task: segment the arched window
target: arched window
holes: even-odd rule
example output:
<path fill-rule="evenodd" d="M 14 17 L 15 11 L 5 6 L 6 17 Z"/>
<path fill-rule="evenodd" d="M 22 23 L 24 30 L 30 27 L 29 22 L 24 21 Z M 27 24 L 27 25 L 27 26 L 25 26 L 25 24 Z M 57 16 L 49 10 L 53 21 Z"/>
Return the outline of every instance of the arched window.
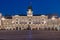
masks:
<path fill-rule="evenodd" d="M 31 19 L 28 20 L 31 21 Z"/>
<path fill-rule="evenodd" d="M 16 27 L 16 30 L 18 30 L 18 27 Z"/>
<path fill-rule="evenodd" d="M 50 28 L 47 29 L 50 30 Z"/>
<path fill-rule="evenodd" d="M 54 30 L 53 26 L 52 29 L 53 30 Z"/>
<path fill-rule="evenodd" d="M 56 26 L 55 28 L 56 32 L 58 30 Z"/>
<path fill-rule="evenodd" d="M 15 23 L 18 24 L 18 22 Z"/>
<path fill-rule="evenodd" d="M 31 22 L 28 23 L 31 24 Z"/>
<path fill-rule="evenodd" d="M 21 30 L 21 28 L 18 29 Z"/>

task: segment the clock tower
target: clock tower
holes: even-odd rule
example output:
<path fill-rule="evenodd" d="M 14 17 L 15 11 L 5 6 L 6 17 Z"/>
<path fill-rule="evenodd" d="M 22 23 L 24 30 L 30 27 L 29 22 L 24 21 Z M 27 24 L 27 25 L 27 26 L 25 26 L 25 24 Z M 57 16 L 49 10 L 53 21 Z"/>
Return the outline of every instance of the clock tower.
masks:
<path fill-rule="evenodd" d="M 32 6 L 30 6 L 28 7 L 27 16 L 33 16 L 33 15 L 32 12 L 33 14 L 32 7 Z"/>

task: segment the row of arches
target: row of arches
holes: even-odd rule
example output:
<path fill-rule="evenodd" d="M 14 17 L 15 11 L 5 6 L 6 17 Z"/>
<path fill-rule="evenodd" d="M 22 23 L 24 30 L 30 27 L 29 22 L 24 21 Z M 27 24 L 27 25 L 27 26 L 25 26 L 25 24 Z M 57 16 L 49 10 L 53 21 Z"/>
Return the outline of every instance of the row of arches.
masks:
<path fill-rule="evenodd" d="M 51 31 L 49 30 L 54 31 L 56 30 L 57 31 L 59 30 L 56 28 L 38 28 L 40 29 L 36 28 L 32 28 L 32 30 L 46 30 Z"/>
<path fill-rule="evenodd" d="M 48 27 L 49 28 L 44 28 L 44 30 L 47 30 L 58 31 L 57 27 L 53 28 L 52 26 L 52 28 Z"/>
<path fill-rule="evenodd" d="M 57 27 L 53 28 L 54 27 L 50 28 L 42 28 L 44 29 L 40 28 L 39 28 L 39 30 L 50 30 L 54 31 L 58 31 Z M 38 29 L 38 28 L 33 28 L 31 29 L 31 27 L 27 27 L 28 28 L 22 30 L 26 30 L 38 30 Z M 13 30 L 21 30 L 21 28 L 16 27 L 16 29 L 13 28 Z"/>
<path fill-rule="evenodd" d="M 23 29 L 22 28 L 16 27 L 17 28 L 13 28 L 13 30 L 21 30 Z M 28 27 L 25 29 L 25 28 L 22 30 L 28 30 L 32 30 L 30 29 L 32 28 Z"/>
<path fill-rule="evenodd" d="M 51 27 L 45 28 L 47 27 L 43 28 L 34 28 L 30 29 L 32 28 L 28 25 L 29 26 L 25 29 L 25 27 L 23 30 L 53 30 L 54 32 L 54 30 L 58 31 L 57 27 L 53 28 L 55 27 L 49 28 Z M 16 28 L 8 29 L 0 29 L 1 30 L 21 30 L 23 29 L 20 27 L 14 27 Z"/>

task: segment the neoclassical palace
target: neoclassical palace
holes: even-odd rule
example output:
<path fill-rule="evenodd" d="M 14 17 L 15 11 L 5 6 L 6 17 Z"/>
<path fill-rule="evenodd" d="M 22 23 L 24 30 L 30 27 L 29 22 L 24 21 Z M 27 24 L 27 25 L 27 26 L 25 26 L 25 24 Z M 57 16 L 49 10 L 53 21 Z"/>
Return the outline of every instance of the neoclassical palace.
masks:
<path fill-rule="evenodd" d="M 59 32 L 60 28 L 60 18 L 57 18 L 57 16 L 51 16 L 51 17 L 50 19 L 48 15 L 33 16 L 33 14 L 32 7 L 30 6 L 28 7 L 27 16 L 25 16 L 15 15 L 10 17 L 8 16 L 9 17 L 2 16 L 1 12 L 0 15 L 0 30 L 4 30 L 2 29 L 7 30 L 58 30 Z"/>

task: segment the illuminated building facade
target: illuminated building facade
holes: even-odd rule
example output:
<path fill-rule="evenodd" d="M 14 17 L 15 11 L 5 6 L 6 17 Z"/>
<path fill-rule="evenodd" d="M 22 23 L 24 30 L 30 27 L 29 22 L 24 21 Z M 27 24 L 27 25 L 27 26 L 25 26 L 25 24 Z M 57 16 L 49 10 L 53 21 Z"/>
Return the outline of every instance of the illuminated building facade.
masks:
<path fill-rule="evenodd" d="M 27 16 L 21 16 L 17 15 L 10 17 L 5 17 L 1 15 L 3 14 L 0 14 L 0 29 L 11 30 L 27 30 L 25 29 L 32 30 L 42 30 L 40 29 L 45 30 L 60 30 L 60 18 L 55 18 L 58 16 L 52 16 L 51 18 L 47 18 L 50 16 L 46 15 L 37 16 L 33 16 L 33 14 L 32 7 L 30 6 L 28 7 Z"/>

